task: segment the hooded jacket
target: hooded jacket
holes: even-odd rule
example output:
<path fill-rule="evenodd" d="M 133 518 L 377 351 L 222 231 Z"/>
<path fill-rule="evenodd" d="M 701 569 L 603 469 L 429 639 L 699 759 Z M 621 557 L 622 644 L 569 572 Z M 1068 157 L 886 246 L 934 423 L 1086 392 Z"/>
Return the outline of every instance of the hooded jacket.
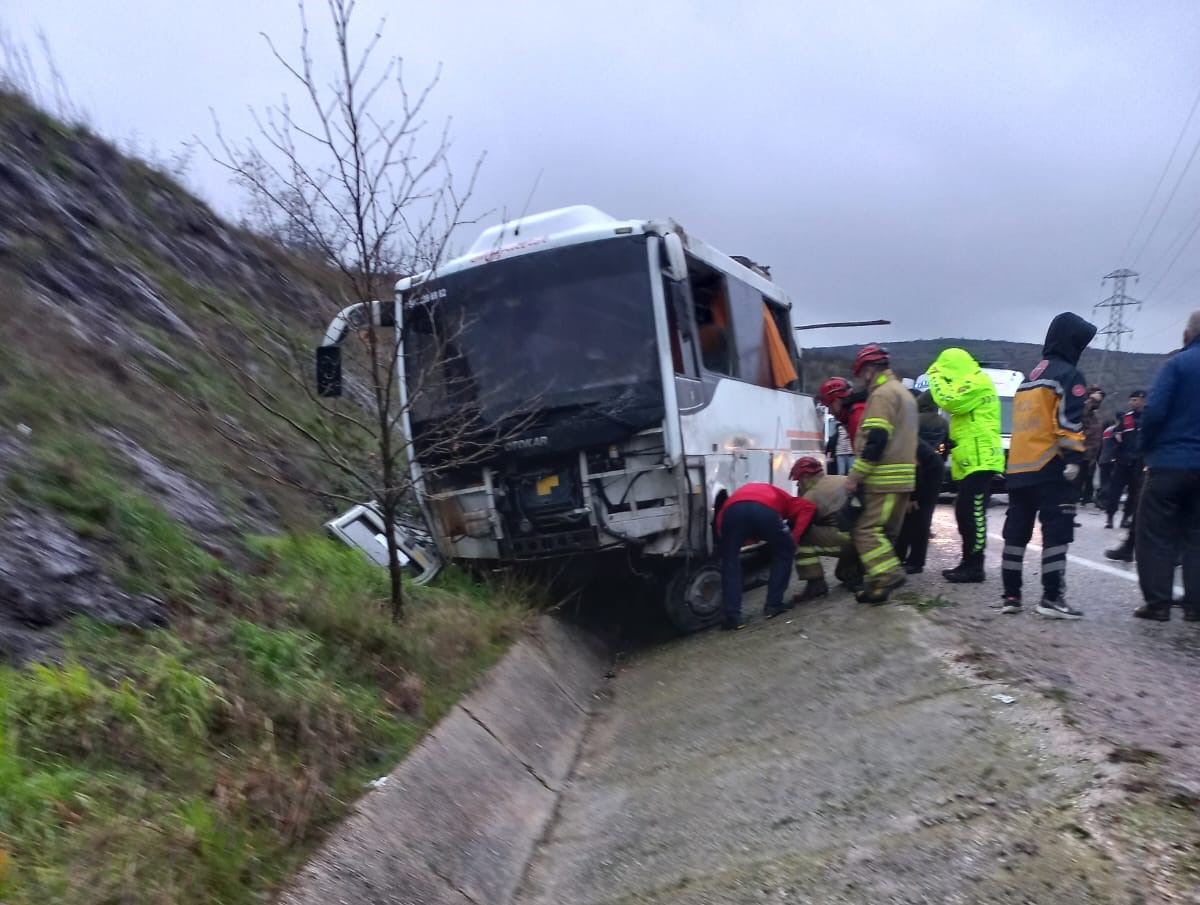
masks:
<path fill-rule="evenodd" d="M 1068 464 L 1082 465 L 1084 461 L 1084 440 L 1081 423 L 1086 397 L 1086 381 L 1077 366 L 1081 354 L 1096 333 L 1096 327 L 1074 313 L 1066 312 L 1055 317 L 1049 326 L 1042 352 L 1043 358 L 1017 390 L 1013 404 L 1013 431 L 1007 470 L 1007 483 L 1010 488 L 1020 488 L 1063 478 L 1063 467 Z"/>
<path fill-rule="evenodd" d="M 952 478 L 957 481 L 978 471 L 1001 472 L 1006 467 L 1001 436 L 1001 420 L 999 399 L 993 382 L 969 353 L 959 348 L 948 348 L 941 353 L 928 370 L 929 390 L 938 406 L 950 414 L 950 426 Z"/>

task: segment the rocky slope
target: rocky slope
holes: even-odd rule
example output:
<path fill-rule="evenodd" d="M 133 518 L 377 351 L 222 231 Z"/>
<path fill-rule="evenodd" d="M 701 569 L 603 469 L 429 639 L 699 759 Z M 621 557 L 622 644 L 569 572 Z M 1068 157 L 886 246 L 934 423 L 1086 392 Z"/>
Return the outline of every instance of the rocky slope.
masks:
<path fill-rule="evenodd" d="M 269 243 L 226 224 L 167 176 L 131 159 L 84 129 L 64 126 L 13 94 L 0 94 L 0 440 L 0 657 L 23 658 L 52 649 L 55 628 L 70 614 L 82 612 L 113 623 L 155 624 L 167 618 L 160 589 L 134 594 L 118 559 L 129 554 L 105 527 L 104 513 L 89 512 L 88 485 L 103 479 L 144 494 L 218 557 L 236 553 L 239 530 L 319 523 L 312 503 L 254 475 L 245 456 L 218 436 L 218 428 L 269 433 L 273 428 L 242 394 L 223 356 L 274 379 L 210 308 L 215 302 L 245 325 L 269 318 L 294 338 L 298 346 L 311 345 L 320 327 L 322 305 L 331 288 L 319 270 L 289 257 Z M 302 405 L 295 388 L 277 383 L 285 398 Z"/>

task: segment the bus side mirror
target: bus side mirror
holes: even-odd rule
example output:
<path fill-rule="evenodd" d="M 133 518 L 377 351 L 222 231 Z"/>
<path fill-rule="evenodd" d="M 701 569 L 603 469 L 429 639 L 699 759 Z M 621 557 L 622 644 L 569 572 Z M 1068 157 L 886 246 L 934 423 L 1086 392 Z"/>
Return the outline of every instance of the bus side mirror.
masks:
<path fill-rule="evenodd" d="M 676 233 L 668 233 L 662 237 L 666 260 L 664 270 L 670 280 L 674 282 L 681 282 L 687 279 L 688 273 L 687 262 L 681 238 Z"/>
<path fill-rule="evenodd" d="M 319 346 L 316 351 L 316 380 L 318 396 L 325 398 L 341 397 L 342 393 L 342 375 L 340 346 Z"/>

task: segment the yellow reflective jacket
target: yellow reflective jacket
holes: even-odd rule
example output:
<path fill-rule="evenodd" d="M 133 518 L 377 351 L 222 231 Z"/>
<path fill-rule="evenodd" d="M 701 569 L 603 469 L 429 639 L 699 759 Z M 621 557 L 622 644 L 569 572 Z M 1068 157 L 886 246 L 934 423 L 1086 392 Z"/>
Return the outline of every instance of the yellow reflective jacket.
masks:
<path fill-rule="evenodd" d="M 1082 418 L 1086 397 L 1086 380 L 1076 365 L 1083 350 L 1095 334 L 1097 328 L 1077 315 L 1068 312 L 1057 316 L 1050 325 L 1043 350 L 1043 358 L 1017 390 L 1013 404 L 1013 430 L 1007 467 L 1006 483 L 1012 489 L 1062 478 L 1065 464 L 1082 464 L 1084 460 L 1084 436 L 1082 430 Z"/>
<path fill-rule="evenodd" d="M 950 415 L 950 438 L 953 442 L 951 453 L 952 477 L 956 482 L 977 471 L 1003 472 L 1005 468 L 1001 431 L 1000 405 L 994 384 L 970 354 L 959 348 L 948 348 L 941 353 L 928 370 L 929 390 L 936 404 Z"/>

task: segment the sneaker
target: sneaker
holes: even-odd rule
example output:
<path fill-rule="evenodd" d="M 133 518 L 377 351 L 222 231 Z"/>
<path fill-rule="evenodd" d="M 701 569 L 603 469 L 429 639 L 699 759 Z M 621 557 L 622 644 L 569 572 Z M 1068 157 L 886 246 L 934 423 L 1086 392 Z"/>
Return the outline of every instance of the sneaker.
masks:
<path fill-rule="evenodd" d="M 1155 621 L 1165 622 L 1170 620 L 1170 608 L 1154 607 L 1148 605 L 1144 605 L 1134 610 L 1133 615 L 1137 618 Z M 1187 618 L 1185 613 L 1185 619 Z"/>
<path fill-rule="evenodd" d="M 721 628 L 725 631 L 739 631 L 745 629 L 748 624 L 744 621 L 739 620 L 735 622 L 726 621 L 722 623 Z"/>
<path fill-rule="evenodd" d="M 1023 610 L 1020 598 L 1013 596 L 1005 596 L 1002 601 L 1001 613 L 1006 614 L 1020 614 Z"/>
<path fill-rule="evenodd" d="M 1064 619 L 1080 619 L 1083 615 L 1082 611 L 1072 607 L 1061 597 L 1056 600 L 1050 600 L 1043 598 L 1034 611 L 1044 617 Z"/>
<path fill-rule="evenodd" d="M 790 602 L 786 602 L 777 607 L 769 608 L 764 608 L 764 615 L 766 619 L 772 619 L 793 609 L 794 604 Z"/>
<path fill-rule="evenodd" d="M 1134 562 L 1134 552 L 1132 546 L 1128 545 L 1121 545 L 1119 547 L 1105 551 L 1105 556 L 1111 560 L 1126 562 Z"/>

